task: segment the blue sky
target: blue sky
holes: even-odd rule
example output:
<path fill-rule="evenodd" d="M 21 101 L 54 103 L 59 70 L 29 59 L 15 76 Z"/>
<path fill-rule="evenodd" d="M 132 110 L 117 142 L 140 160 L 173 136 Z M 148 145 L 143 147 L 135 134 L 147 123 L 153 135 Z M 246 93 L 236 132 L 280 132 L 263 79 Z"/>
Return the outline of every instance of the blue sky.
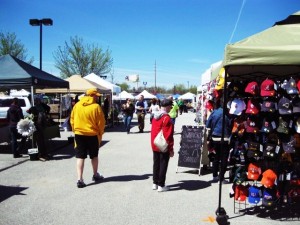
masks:
<path fill-rule="evenodd" d="M 270 27 L 277 21 L 284 19 L 289 15 L 300 10 L 300 0 L 294 0 L 42 0 L 0 0 L 0 32 L 14 32 L 19 40 L 25 45 L 29 58 L 34 57 L 34 66 L 39 67 L 39 28 L 30 26 L 29 19 L 52 18 L 54 24 L 50 27 L 43 26 L 43 70 L 55 75 L 59 76 L 59 71 L 55 68 L 53 54 L 59 46 L 63 46 L 73 37 L 77 36 L 83 39 L 85 43 L 97 45 L 105 50 L 110 48 L 114 62 L 112 71 L 115 83 L 125 82 L 125 76 L 139 74 L 140 80 L 139 87 L 146 81 L 148 86 L 154 86 L 155 80 L 155 61 L 156 63 L 156 85 L 170 88 L 177 84 L 183 84 L 187 87 L 191 85 L 199 86 L 201 79 L 201 74 L 214 63 L 222 59 L 226 44 L 236 42 Z M 137 84 L 128 83 L 133 87 Z M 107 79 L 111 81 L 110 75 Z"/>

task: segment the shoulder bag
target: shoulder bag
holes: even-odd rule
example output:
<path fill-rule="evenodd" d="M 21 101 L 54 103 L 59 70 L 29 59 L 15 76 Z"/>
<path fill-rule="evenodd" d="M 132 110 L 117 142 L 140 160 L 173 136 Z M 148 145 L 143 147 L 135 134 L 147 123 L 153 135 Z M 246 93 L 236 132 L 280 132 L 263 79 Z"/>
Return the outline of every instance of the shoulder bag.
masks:
<path fill-rule="evenodd" d="M 154 140 L 154 143 L 156 147 L 161 151 L 159 152 L 163 152 L 163 153 L 167 152 L 168 148 L 168 144 L 165 138 L 164 137 L 162 127 L 160 131 L 157 135 Z M 164 117 L 163 124 L 165 119 Z"/>

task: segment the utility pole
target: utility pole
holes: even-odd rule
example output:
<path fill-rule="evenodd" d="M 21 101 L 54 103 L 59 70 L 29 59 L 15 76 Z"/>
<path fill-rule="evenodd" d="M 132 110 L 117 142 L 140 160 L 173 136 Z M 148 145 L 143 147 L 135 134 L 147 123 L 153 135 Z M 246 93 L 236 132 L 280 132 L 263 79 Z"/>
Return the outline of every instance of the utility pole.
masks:
<path fill-rule="evenodd" d="M 155 78 L 154 76 L 155 80 L 154 83 L 155 81 L 154 91 L 156 94 L 156 59 L 155 62 L 155 69 L 154 67 L 155 71 Z"/>

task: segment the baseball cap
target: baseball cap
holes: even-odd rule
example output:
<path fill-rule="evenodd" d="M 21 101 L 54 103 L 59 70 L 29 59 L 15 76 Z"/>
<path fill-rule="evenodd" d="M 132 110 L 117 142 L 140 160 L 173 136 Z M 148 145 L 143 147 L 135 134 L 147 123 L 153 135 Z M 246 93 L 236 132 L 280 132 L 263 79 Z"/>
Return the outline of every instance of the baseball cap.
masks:
<path fill-rule="evenodd" d="M 267 100 L 263 101 L 263 102 L 261 106 L 261 111 L 264 112 L 275 112 L 277 108 L 277 103 L 273 101 Z"/>
<path fill-rule="evenodd" d="M 245 128 L 245 121 L 243 121 L 243 119 L 239 117 L 238 117 L 234 119 L 233 124 L 232 133 L 239 134 L 237 135 L 242 136 L 244 134 Z"/>
<path fill-rule="evenodd" d="M 257 133 L 259 130 L 258 126 L 257 119 L 253 117 L 248 117 L 246 123 L 246 132 L 249 133 Z"/>
<path fill-rule="evenodd" d="M 245 89 L 245 93 L 248 93 L 252 95 L 257 95 L 259 92 L 259 87 L 257 82 L 255 81 L 251 81 L 253 82 L 249 82 L 246 87 Z"/>
<path fill-rule="evenodd" d="M 266 188 L 263 189 L 262 200 L 262 204 L 265 206 L 273 206 L 274 203 L 276 199 L 276 189 Z"/>
<path fill-rule="evenodd" d="M 296 120 L 295 125 L 295 129 L 297 133 L 300 133 L 300 117 Z"/>
<path fill-rule="evenodd" d="M 258 114 L 258 113 L 260 110 L 260 106 L 258 102 L 259 101 L 257 101 L 254 99 L 249 99 L 247 104 L 247 108 L 245 112 L 245 113 L 250 114 Z"/>
<path fill-rule="evenodd" d="M 282 142 L 282 146 L 283 150 L 287 153 L 295 153 L 295 145 L 296 141 L 294 137 L 295 136 L 291 136 L 289 141 L 287 142 Z"/>
<path fill-rule="evenodd" d="M 248 190 L 248 202 L 252 204 L 258 204 L 260 201 L 261 195 L 261 191 L 259 187 L 255 186 L 251 186 Z"/>
<path fill-rule="evenodd" d="M 292 103 L 293 113 L 296 113 L 294 114 L 299 113 L 300 113 L 300 98 L 298 97 L 294 99 L 293 99 Z"/>
<path fill-rule="evenodd" d="M 161 101 L 161 106 L 163 107 L 172 106 L 173 103 L 171 99 L 166 98 Z"/>
<path fill-rule="evenodd" d="M 248 166 L 248 176 L 247 174 L 248 179 L 253 180 L 258 180 L 258 179 L 261 174 L 261 169 L 258 165 L 254 163 L 250 163 Z"/>
<path fill-rule="evenodd" d="M 294 94 L 298 94 L 298 91 L 296 87 L 296 83 L 294 79 L 291 77 L 288 82 L 288 86 L 286 90 L 288 94 L 292 94 L 292 95 Z"/>
<path fill-rule="evenodd" d="M 235 194 L 234 196 L 235 200 L 240 201 L 245 201 L 248 196 L 248 188 L 246 186 L 242 185 L 236 185 L 235 188 Z"/>
<path fill-rule="evenodd" d="M 90 88 L 92 89 L 88 89 L 86 92 L 86 95 L 91 96 L 101 96 L 101 95 L 96 88 Z"/>
<path fill-rule="evenodd" d="M 242 166 L 240 166 L 240 168 L 239 166 L 235 172 L 235 175 L 233 181 L 236 184 L 240 184 L 246 181 L 247 179 L 247 175 L 244 167 Z"/>
<path fill-rule="evenodd" d="M 276 153 L 276 144 L 266 143 L 264 146 L 263 150 L 263 154 L 264 158 L 272 159 L 272 158 L 274 159 L 275 158 L 277 154 Z"/>
<path fill-rule="evenodd" d="M 262 126 L 260 132 L 266 133 L 270 133 L 273 129 L 273 128 L 269 119 L 270 118 L 264 118 L 263 121 Z"/>
<path fill-rule="evenodd" d="M 213 101 L 209 100 L 208 100 L 205 105 L 205 108 L 209 110 L 212 110 L 214 108 L 213 105 Z"/>
<path fill-rule="evenodd" d="M 263 172 L 263 176 L 261 182 L 262 186 L 263 185 L 267 188 L 272 188 L 275 184 L 275 180 L 276 182 L 277 177 L 276 173 L 272 170 L 271 169 L 267 169 L 267 170 Z"/>
<path fill-rule="evenodd" d="M 225 78 L 224 77 L 225 73 L 222 73 L 221 71 L 222 69 L 225 70 L 223 69 L 225 68 L 221 68 L 220 72 L 217 78 L 216 79 L 216 84 L 215 89 L 218 90 L 223 89 L 224 87 Z"/>
<path fill-rule="evenodd" d="M 279 124 L 277 129 L 276 129 L 278 133 L 282 133 L 287 134 L 289 133 L 288 122 L 284 119 L 281 117 L 279 117 L 279 121 L 278 125 Z"/>
<path fill-rule="evenodd" d="M 278 103 L 279 114 L 283 115 L 287 115 L 292 114 L 293 110 L 292 109 L 292 103 L 289 99 L 284 96 L 282 97 L 281 97 Z"/>
<path fill-rule="evenodd" d="M 300 92 L 300 78 L 297 83 L 297 87 L 299 92 Z"/>
<path fill-rule="evenodd" d="M 269 96 L 270 97 L 275 96 L 275 84 L 273 80 L 267 79 L 265 80 L 261 83 L 261 85 L 260 92 L 261 96 L 265 97 Z"/>
<path fill-rule="evenodd" d="M 232 114 L 237 115 L 241 115 L 244 110 L 246 109 L 246 105 L 244 101 L 242 99 L 234 98 L 236 99 L 232 100 L 230 107 L 229 113 Z"/>

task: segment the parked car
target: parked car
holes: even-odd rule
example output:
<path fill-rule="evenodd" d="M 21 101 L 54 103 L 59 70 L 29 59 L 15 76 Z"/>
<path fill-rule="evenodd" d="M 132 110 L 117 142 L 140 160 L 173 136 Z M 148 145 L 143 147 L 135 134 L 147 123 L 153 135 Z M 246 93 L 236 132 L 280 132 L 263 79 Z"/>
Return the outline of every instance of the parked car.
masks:
<path fill-rule="evenodd" d="M 9 107 L 12 103 L 13 98 L 16 98 L 12 96 L 0 96 L 0 126 L 4 126 L 7 125 L 8 122 L 6 118 Z M 24 117 L 28 115 L 27 110 L 30 109 L 31 105 L 31 104 L 28 98 L 26 97 L 17 97 L 19 100 L 19 104 L 22 109 Z"/>

